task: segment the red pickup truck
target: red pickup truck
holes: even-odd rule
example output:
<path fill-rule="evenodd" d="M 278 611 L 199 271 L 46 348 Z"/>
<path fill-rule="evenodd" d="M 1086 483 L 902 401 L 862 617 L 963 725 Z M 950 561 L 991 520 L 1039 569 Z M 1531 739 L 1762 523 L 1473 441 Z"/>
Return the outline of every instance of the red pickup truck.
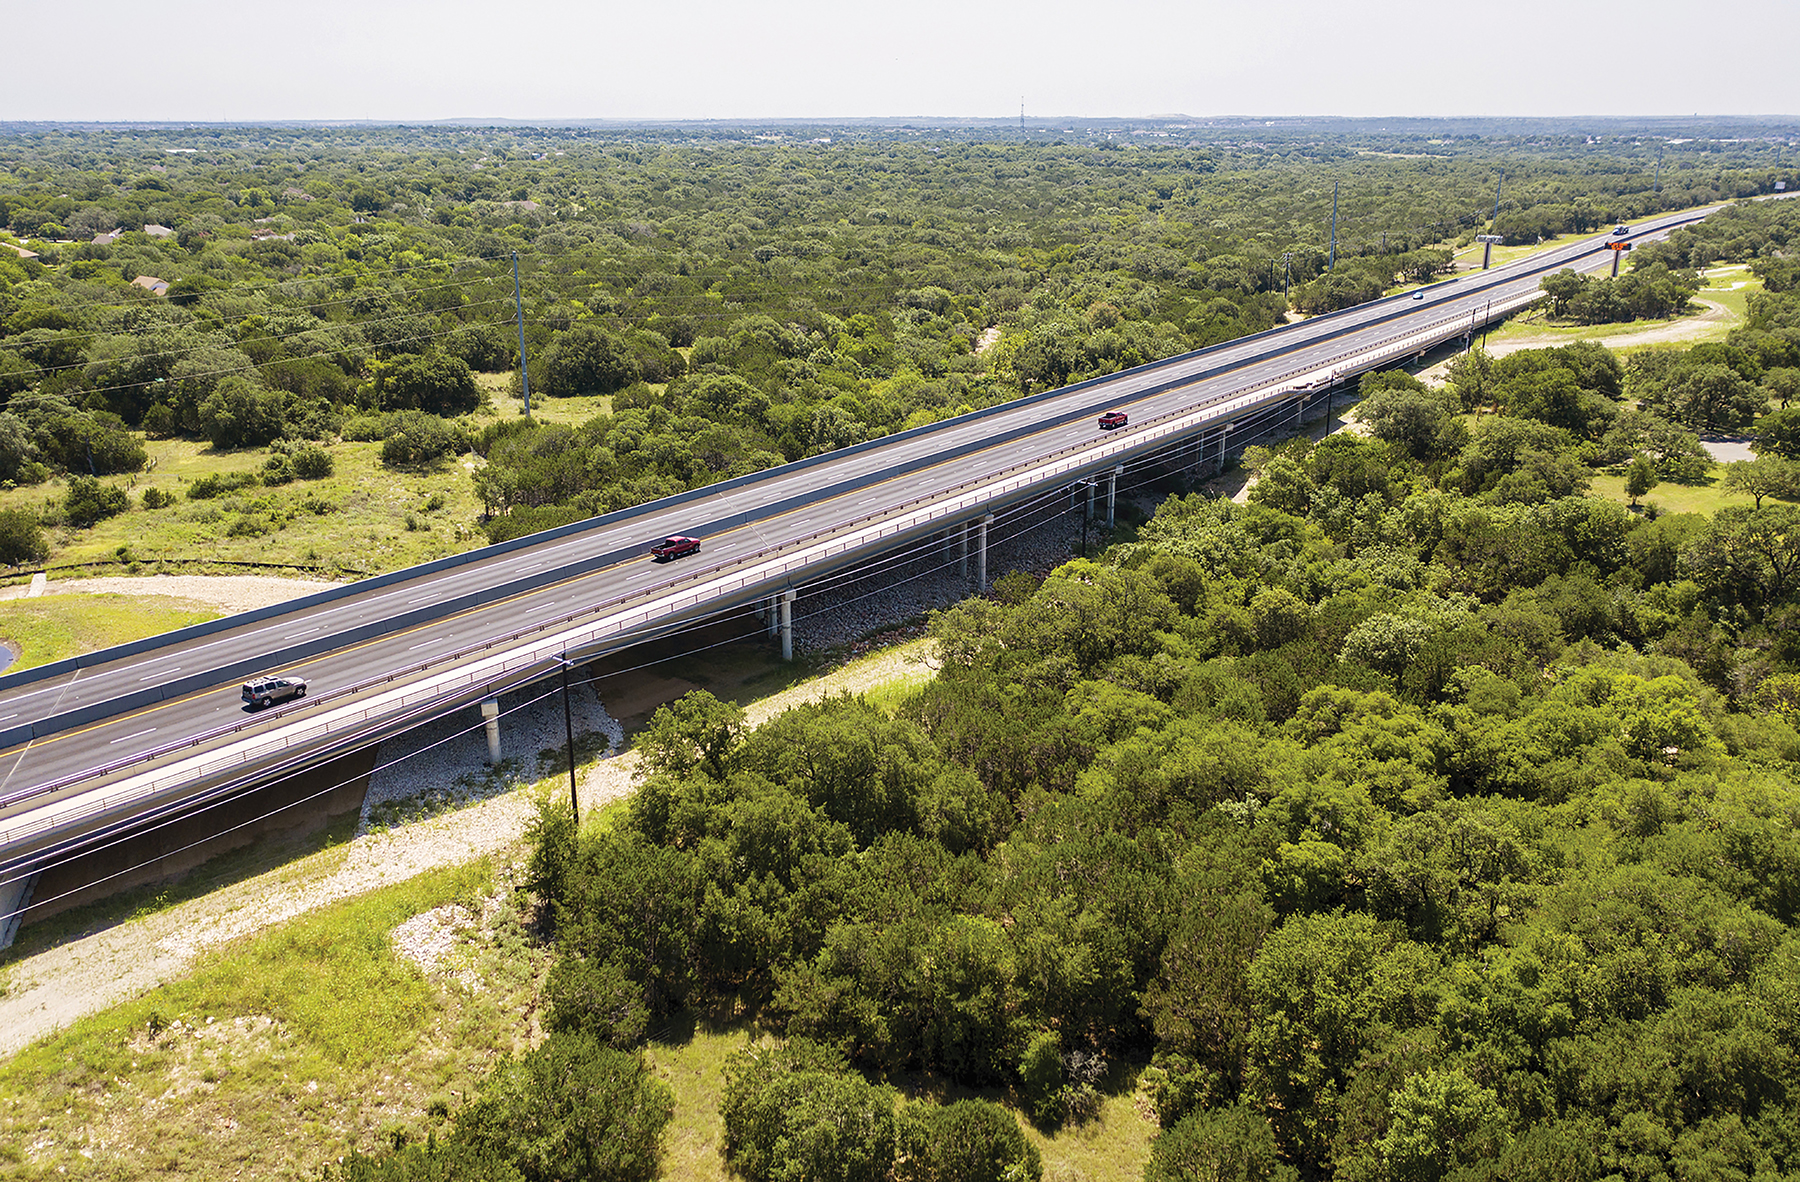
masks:
<path fill-rule="evenodd" d="M 1099 427 L 1103 430 L 1112 430 L 1126 426 L 1128 422 L 1128 416 L 1125 412 L 1115 410 L 1103 414 L 1098 421 Z"/>
<path fill-rule="evenodd" d="M 653 558 L 660 562 L 698 553 L 700 548 L 700 540 L 689 536 L 673 535 L 664 538 L 653 544 L 651 551 Z"/>

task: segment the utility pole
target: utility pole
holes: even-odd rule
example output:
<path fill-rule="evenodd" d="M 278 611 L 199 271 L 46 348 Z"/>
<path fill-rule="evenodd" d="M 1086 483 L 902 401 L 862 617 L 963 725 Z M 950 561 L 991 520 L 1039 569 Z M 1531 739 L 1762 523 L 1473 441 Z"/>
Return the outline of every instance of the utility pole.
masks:
<path fill-rule="evenodd" d="M 1495 202 L 1493 216 L 1493 221 L 1496 225 L 1500 207 L 1501 191 L 1504 180 L 1504 171 L 1502 170 L 1497 181 Z"/>
<path fill-rule="evenodd" d="M 1653 192 L 1660 195 L 1660 172 L 1663 161 L 1663 154 L 1666 144 L 1659 146 L 1659 151 L 1655 171 L 1653 186 Z M 1779 160 L 1779 148 L 1778 150 L 1778 162 Z"/>
<path fill-rule="evenodd" d="M 519 339 L 521 385 L 525 418 L 530 416 L 530 397 L 525 335 L 522 313 L 517 250 L 512 252 L 512 259 L 515 283 L 515 306 Z"/>
<path fill-rule="evenodd" d="M 1330 242 L 1328 261 L 1328 272 L 1334 270 L 1335 262 L 1335 249 L 1337 233 L 1338 209 L 1338 191 L 1339 183 L 1334 180 L 1334 188 Z"/>
<path fill-rule="evenodd" d="M 1083 482 L 1083 488 L 1085 495 L 1082 502 L 1083 506 L 1082 531 L 1082 558 L 1086 559 L 1088 555 L 1088 528 L 1093 506 L 1094 482 L 1091 478 Z"/>
<path fill-rule="evenodd" d="M 580 822 L 577 794 L 577 788 L 570 702 L 569 678 L 568 671 L 571 663 L 565 654 L 558 658 L 561 666 L 562 687 L 569 770 L 572 815 L 578 831 Z"/>
<path fill-rule="evenodd" d="M 1282 258 L 1284 269 L 1284 299 L 1288 298 L 1291 282 L 1291 259 L 1293 251 L 1282 253 Z"/>

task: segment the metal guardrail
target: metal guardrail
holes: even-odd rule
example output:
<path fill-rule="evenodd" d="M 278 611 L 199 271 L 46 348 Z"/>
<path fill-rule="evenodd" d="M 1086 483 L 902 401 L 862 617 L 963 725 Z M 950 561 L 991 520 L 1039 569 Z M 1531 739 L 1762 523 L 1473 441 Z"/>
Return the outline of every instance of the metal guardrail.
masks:
<path fill-rule="evenodd" d="M 1302 365 L 1247 387 L 1151 419 L 1124 436 L 1073 445 L 872 513 L 850 519 L 669 583 L 582 609 L 309 699 L 304 706 L 291 706 L 276 716 L 318 707 L 603 612 L 614 612 L 635 600 L 649 600 L 684 582 L 692 583 L 878 519 L 892 519 L 885 526 L 779 566 L 762 563 L 755 578 L 707 582 L 707 591 L 660 602 L 661 616 L 672 615 L 717 601 L 899 533 L 920 529 L 1031 484 L 1043 483 L 1193 427 L 1192 419 L 1225 403 L 1265 397 L 1301 375 L 1330 371 L 1353 358 L 1374 364 L 1415 351 L 1419 341 L 1436 337 L 1424 347 L 1455 337 L 1465 322 L 1474 325 L 1474 309 L 1380 341 Z M 469 673 L 432 678 L 429 686 L 260 745 L 255 752 L 237 752 L 197 764 L 183 763 L 179 771 L 98 799 L 49 822 L 0 831 L 0 847 L 29 834 L 103 812 L 131 798 L 224 773 L 275 753 L 311 744 L 334 733 L 365 727 L 379 712 L 383 717 L 501 679 L 547 660 L 553 649 L 566 650 L 617 636 L 660 617 L 647 609 L 614 619 L 584 636 L 573 636 Z M 266 716 L 230 724 L 1 798 L 0 808 L 7 808 L 268 723 Z M 1497 300 L 1480 314 L 1484 324 L 1542 298 L 1535 290 Z M 1029 483 L 1006 478 L 1029 468 L 1037 474 Z M 908 515 L 906 510 L 931 502 L 930 513 Z M 1183 388 L 1179 380 L 1158 392 Z M 954 494 L 981 485 L 977 494 Z"/>
<path fill-rule="evenodd" d="M 1458 314 L 1386 340 L 1287 371 L 1258 383 L 1146 421 L 1140 428 L 1100 443 L 1075 444 L 879 511 L 827 526 L 779 546 L 765 548 L 707 570 L 623 597 L 580 609 L 435 658 L 317 696 L 281 711 L 277 718 L 300 709 L 310 710 L 427 670 L 570 624 L 574 620 L 616 610 L 633 601 L 652 599 L 683 582 L 697 582 L 720 572 L 761 562 L 769 556 L 882 518 L 897 518 L 921 504 L 934 503 L 935 511 L 890 530 L 862 531 L 855 542 L 825 549 L 806 561 L 785 563 L 753 580 L 709 581 L 710 595 L 694 595 L 662 603 L 663 614 L 673 614 L 791 574 L 795 570 L 880 540 L 891 533 L 918 529 L 938 519 L 958 516 L 969 510 L 972 498 L 953 494 L 980 485 L 978 503 L 987 503 L 1019 487 L 1006 477 L 1029 468 L 1038 472 L 1033 485 L 1142 447 L 1144 443 L 1177 434 L 1194 425 L 1190 420 L 1225 403 L 1265 396 L 1302 375 L 1331 369 L 1352 358 L 1403 356 L 1414 349 L 1414 342 L 1452 326 L 1460 328 L 1466 318 Z M 9 807 L 268 723 L 267 716 L 232 723 L 0 799 L 0 807 Z M 433 679 L 431 688 L 384 702 L 378 709 L 384 714 L 500 679 L 544 661 L 549 654 L 531 654 L 449 680 Z M 265 752 L 284 750 L 371 721 L 373 707 L 265 745 Z M 604 629 L 550 646 L 564 650 L 631 631 L 634 624 L 651 622 L 656 616 L 646 611 L 614 621 Z M 181 779 L 202 779 L 264 757 L 262 751 L 183 769 Z M 121 798 L 109 796 L 62 821 L 104 810 Z M 155 780 L 128 793 L 135 796 L 166 786 Z M 1534 302 L 1539 296 L 1527 293 L 1507 299 L 1506 304 Z M 0 830 L 0 845 L 28 830 Z M 1066 462 L 1078 453 L 1080 462 Z"/>

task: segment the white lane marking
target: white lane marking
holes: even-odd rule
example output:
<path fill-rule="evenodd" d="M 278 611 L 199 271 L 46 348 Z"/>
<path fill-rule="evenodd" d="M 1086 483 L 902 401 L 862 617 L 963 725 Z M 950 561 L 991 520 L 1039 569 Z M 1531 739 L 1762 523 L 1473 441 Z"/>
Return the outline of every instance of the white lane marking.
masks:
<path fill-rule="evenodd" d="M 442 638 L 433 638 L 420 644 L 409 647 L 406 651 L 414 651 L 420 648 L 428 647 L 432 645 L 442 643 Z"/>
<path fill-rule="evenodd" d="M 289 640 L 305 636 L 321 631 L 321 628 L 317 627 L 297 632 L 288 633 L 287 636 Z"/>
<path fill-rule="evenodd" d="M 149 675 L 138 679 L 140 683 L 145 681 L 158 680 L 170 674 L 180 671 L 181 667 L 174 667 L 161 673 Z"/>
<path fill-rule="evenodd" d="M 109 745 L 112 745 L 155 732 L 157 728 L 153 727 L 125 736 L 109 741 Z"/>

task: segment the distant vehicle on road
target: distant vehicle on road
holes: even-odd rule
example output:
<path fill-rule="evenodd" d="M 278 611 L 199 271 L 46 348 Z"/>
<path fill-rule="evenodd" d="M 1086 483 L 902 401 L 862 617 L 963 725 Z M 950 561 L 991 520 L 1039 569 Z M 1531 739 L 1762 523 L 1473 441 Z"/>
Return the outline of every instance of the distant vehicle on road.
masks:
<path fill-rule="evenodd" d="M 1620 237 L 1628 235 L 1631 231 L 1629 225 L 1621 223 L 1616 226 L 1611 234 L 1615 237 Z"/>
<path fill-rule="evenodd" d="M 1411 298 L 1415 300 L 1423 300 L 1425 293 L 1423 288 L 1413 291 Z"/>
<path fill-rule="evenodd" d="M 301 698 L 307 694 L 308 683 L 306 679 L 290 675 L 275 674 L 261 676 L 242 685 L 242 698 L 253 709 L 264 707 L 279 701 Z"/>
<path fill-rule="evenodd" d="M 651 552 L 654 559 L 660 562 L 698 553 L 700 549 L 700 540 L 689 536 L 673 535 L 664 538 L 653 544 Z"/>
<path fill-rule="evenodd" d="M 1113 430 L 1126 426 L 1128 422 L 1128 415 L 1124 412 L 1115 410 L 1103 414 L 1098 421 L 1099 427 L 1103 430 Z"/>

